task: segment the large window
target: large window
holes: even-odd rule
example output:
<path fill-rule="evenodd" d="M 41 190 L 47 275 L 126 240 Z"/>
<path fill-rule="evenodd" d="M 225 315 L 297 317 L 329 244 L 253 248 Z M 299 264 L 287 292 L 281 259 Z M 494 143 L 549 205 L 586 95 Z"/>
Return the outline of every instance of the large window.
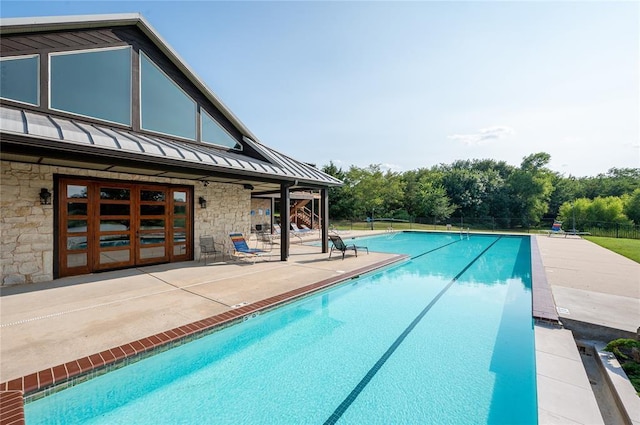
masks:
<path fill-rule="evenodd" d="M 50 108 L 100 119 L 127 125 L 131 125 L 131 51 L 129 47 L 123 48 L 103 49 L 92 51 L 55 53 L 50 55 Z"/>
<path fill-rule="evenodd" d="M 48 53 L 49 75 L 40 76 L 40 55 L 30 55 L 0 58 L 0 98 L 40 106 L 40 78 L 49 78 L 48 108 L 73 114 L 128 126 L 132 126 L 132 114 L 139 109 L 140 119 L 140 128 L 162 134 L 215 145 L 242 151 L 242 144 L 237 140 L 143 52 L 139 51 L 139 81 L 140 99 L 139 108 L 133 106 L 133 93 L 132 50 L 130 46 Z"/>
<path fill-rule="evenodd" d="M 242 146 L 232 137 L 203 109 L 201 109 L 201 141 L 208 143 L 224 146 L 235 149 L 240 149 Z"/>
<path fill-rule="evenodd" d="M 34 105 L 39 105 L 39 55 L 31 55 L 29 56 L 1 58 L 0 63 L 0 97 Z"/>
<path fill-rule="evenodd" d="M 144 129 L 194 140 L 196 139 L 196 103 L 184 92 L 147 57 L 144 53 L 140 52 L 141 94 L 141 127 Z"/>

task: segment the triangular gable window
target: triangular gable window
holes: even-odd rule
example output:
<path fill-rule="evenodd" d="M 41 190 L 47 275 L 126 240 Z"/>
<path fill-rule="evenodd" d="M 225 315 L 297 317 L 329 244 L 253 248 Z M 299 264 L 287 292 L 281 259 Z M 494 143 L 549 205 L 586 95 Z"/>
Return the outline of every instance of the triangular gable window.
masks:
<path fill-rule="evenodd" d="M 218 145 L 238 150 L 242 150 L 242 145 L 237 140 L 230 136 L 224 128 L 219 124 L 203 109 L 201 109 L 201 142 Z"/>
<path fill-rule="evenodd" d="M 196 141 L 196 103 L 156 65 L 144 54 L 140 51 L 141 127 L 144 129 L 164 134 L 180 137 Z"/>

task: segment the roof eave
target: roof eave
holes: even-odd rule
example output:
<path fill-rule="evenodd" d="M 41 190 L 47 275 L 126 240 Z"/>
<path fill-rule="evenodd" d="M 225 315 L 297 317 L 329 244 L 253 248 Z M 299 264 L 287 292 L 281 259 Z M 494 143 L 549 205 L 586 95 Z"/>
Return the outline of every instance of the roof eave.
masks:
<path fill-rule="evenodd" d="M 124 13 L 122 14 L 82 15 L 62 16 L 27 17 L 11 18 L 0 18 L 0 35 L 33 32 L 35 26 L 40 31 L 55 31 L 68 29 L 87 28 L 99 28 L 113 26 L 120 26 L 135 25 L 143 19 L 139 13 Z"/>

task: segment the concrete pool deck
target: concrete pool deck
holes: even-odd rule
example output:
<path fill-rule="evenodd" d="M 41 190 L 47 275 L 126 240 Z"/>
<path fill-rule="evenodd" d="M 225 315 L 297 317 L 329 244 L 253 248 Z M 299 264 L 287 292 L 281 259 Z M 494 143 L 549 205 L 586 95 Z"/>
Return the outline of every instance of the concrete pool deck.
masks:
<path fill-rule="evenodd" d="M 234 262 L 204 263 L 193 262 L 145 267 L 137 269 L 61 279 L 48 283 L 2 288 L 0 303 L 0 382 L 16 381 L 25 376 L 136 341 L 215 316 L 234 313 L 238 317 L 246 307 L 317 282 L 328 282 L 356 274 L 363 269 L 400 259 L 395 255 L 374 253 L 328 259 L 317 247 L 292 244 L 290 261 L 257 262 L 252 264 Z M 543 237 L 537 239 L 546 274 L 557 305 L 567 310 L 574 320 L 593 320 L 594 325 L 612 327 L 619 323 L 627 330 L 640 325 L 640 266 L 583 239 Z M 571 332 L 557 327 L 539 324 L 535 326 L 539 414 L 539 423 L 603 423 L 592 391 Z M 374 232 L 354 232 L 346 236 L 370 235 Z M 620 298 L 628 308 L 620 309 Z"/>
<path fill-rule="evenodd" d="M 568 330 L 537 324 L 535 330 L 539 417 L 540 424 L 573 423 L 589 424 L 604 423 L 596 404 L 595 397 L 573 338 L 634 337 L 640 325 L 640 264 L 579 237 L 547 236 L 536 236 L 537 242 L 548 283 L 551 287 L 560 320 Z"/>

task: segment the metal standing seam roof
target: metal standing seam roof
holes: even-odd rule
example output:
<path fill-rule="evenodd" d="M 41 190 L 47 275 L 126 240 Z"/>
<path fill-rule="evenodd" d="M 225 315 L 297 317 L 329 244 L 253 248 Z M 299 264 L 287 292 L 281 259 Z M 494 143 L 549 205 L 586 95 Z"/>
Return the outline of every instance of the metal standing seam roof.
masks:
<path fill-rule="evenodd" d="M 216 172 L 237 173 L 243 174 L 247 172 L 267 178 L 279 178 L 329 186 L 341 185 L 342 182 L 306 164 L 299 162 L 261 144 L 248 140 L 244 140 L 274 163 L 266 162 L 247 156 L 203 144 L 185 142 L 162 137 L 140 134 L 127 130 L 117 129 L 95 124 L 89 124 L 74 120 L 1 105 L 0 110 L 0 132 L 4 135 L 26 136 L 46 141 L 86 147 L 106 155 L 111 151 L 123 154 L 144 155 L 150 163 L 159 158 L 177 162 L 187 167 L 191 164 L 205 165 L 211 167 L 212 174 Z"/>

